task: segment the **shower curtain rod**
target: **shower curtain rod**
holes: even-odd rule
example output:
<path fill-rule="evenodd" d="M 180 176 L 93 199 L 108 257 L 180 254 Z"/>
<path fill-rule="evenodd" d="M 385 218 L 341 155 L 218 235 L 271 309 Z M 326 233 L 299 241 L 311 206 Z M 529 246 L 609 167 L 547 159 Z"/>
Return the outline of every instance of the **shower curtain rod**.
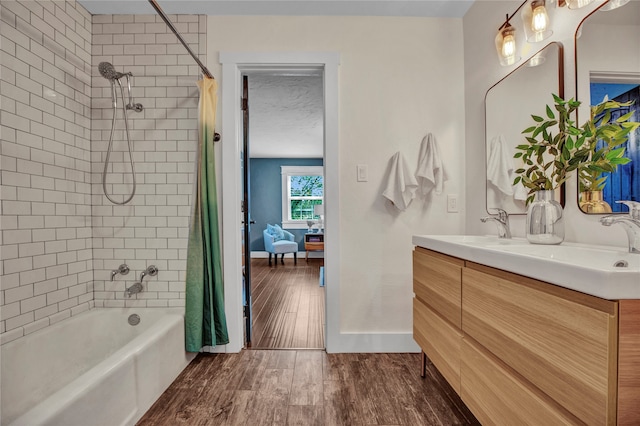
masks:
<path fill-rule="evenodd" d="M 201 69 L 203 74 L 209 78 L 214 79 L 213 75 L 211 73 L 195 54 L 180 34 L 159 5 L 155 0 L 149 0 L 149 2 L 156 11 L 164 21 L 169 28 L 176 36 Z M 219 133 L 215 131 L 213 141 L 216 142 L 220 141 L 221 137 Z"/>
<path fill-rule="evenodd" d="M 155 0 L 149 0 L 149 2 L 164 21 L 169 28 L 176 36 L 199 66 L 201 69 L 204 75 L 210 78 L 214 78 L 213 76 L 204 64 L 200 60 L 195 54 L 180 34 L 159 5 Z"/>

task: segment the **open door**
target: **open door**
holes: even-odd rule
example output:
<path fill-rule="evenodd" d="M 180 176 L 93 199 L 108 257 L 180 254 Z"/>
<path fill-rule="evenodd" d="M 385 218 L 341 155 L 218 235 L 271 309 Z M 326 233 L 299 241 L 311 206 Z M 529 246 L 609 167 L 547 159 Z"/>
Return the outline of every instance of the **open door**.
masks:
<path fill-rule="evenodd" d="M 248 76 L 244 75 L 242 79 L 243 88 L 242 93 L 243 129 L 243 146 L 241 154 L 242 160 L 241 165 L 242 173 L 242 212 L 243 216 L 242 239 L 242 243 L 243 257 L 242 261 L 243 287 L 243 308 L 245 324 L 245 342 L 247 347 L 251 346 L 252 329 L 251 296 L 251 247 L 250 228 L 253 221 L 250 218 L 250 191 L 249 142 L 249 115 L 248 92 Z"/>

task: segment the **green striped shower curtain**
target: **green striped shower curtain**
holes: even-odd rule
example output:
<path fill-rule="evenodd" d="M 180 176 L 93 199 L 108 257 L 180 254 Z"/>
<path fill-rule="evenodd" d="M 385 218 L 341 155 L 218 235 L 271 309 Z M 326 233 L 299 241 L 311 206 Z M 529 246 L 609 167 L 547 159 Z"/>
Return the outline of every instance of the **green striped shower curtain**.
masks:
<path fill-rule="evenodd" d="M 185 346 L 187 352 L 199 352 L 203 346 L 213 346 L 229 343 L 224 306 L 224 298 L 218 217 L 218 209 L 216 185 L 214 144 L 213 140 L 216 114 L 217 94 L 217 84 L 215 80 L 207 77 L 197 82 L 200 90 L 199 113 L 199 136 L 198 165 L 196 175 L 196 191 L 190 227 L 188 247 L 186 284 L 185 333 Z"/>

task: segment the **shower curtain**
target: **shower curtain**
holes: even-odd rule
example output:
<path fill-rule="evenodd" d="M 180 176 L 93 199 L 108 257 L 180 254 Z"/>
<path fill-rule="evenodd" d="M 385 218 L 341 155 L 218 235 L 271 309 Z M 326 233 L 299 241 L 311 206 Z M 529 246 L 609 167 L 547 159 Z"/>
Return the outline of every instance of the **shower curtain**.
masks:
<path fill-rule="evenodd" d="M 205 78 L 197 82 L 200 90 L 199 113 L 199 139 L 198 162 L 196 174 L 196 190 L 188 243 L 186 286 L 185 331 L 185 346 L 187 352 L 199 352 L 203 346 L 213 346 L 229 343 L 224 306 L 224 299 L 218 218 L 218 211 L 215 170 L 215 158 L 213 142 L 217 99 L 217 84 L 215 79 Z"/>

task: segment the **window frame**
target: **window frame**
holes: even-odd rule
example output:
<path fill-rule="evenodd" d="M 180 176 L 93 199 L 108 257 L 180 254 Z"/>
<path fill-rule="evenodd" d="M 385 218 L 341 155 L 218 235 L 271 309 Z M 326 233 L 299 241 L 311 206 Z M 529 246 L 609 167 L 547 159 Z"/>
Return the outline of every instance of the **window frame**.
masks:
<path fill-rule="evenodd" d="M 308 229 L 306 219 L 302 220 L 294 220 L 290 219 L 290 212 L 291 199 L 289 181 L 291 176 L 323 176 L 323 194 L 322 199 L 324 204 L 325 179 L 324 178 L 324 166 L 281 166 L 281 181 L 282 215 L 282 227 L 292 229 Z"/>

